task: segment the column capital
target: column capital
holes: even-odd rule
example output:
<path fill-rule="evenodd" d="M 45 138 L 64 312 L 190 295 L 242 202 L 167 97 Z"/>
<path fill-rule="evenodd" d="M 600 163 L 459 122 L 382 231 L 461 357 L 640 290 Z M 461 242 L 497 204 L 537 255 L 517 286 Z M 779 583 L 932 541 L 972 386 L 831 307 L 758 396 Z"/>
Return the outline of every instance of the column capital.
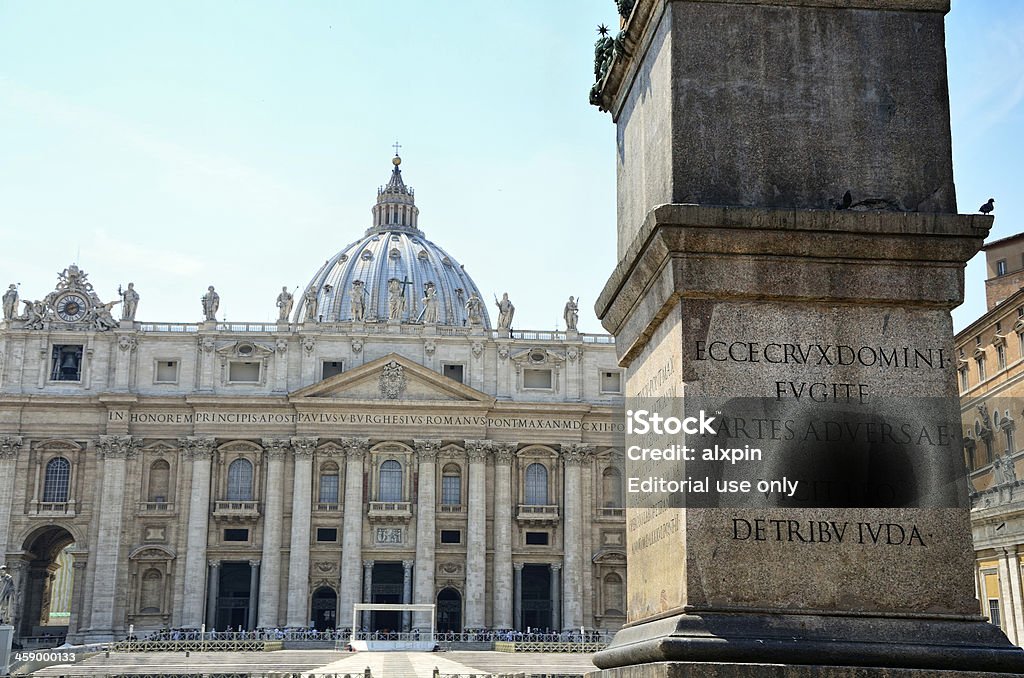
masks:
<path fill-rule="evenodd" d="M 23 444 L 23 439 L 21 436 L 9 435 L 0 436 L 0 460 L 11 458 L 16 458 Z"/>
<path fill-rule="evenodd" d="M 96 445 L 101 458 L 106 459 L 128 459 L 136 457 L 139 449 L 142 445 L 142 440 L 133 436 L 123 435 L 100 435 Z"/>
<path fill-rule="evenodd" d="M 558 563 L 551 563 L 550 565 L 550 569 L 554 572 L 560 571 L 562 568 L 562 564 Z"/>
<path fill-rule="evenodd" d="M 352 460 L 363 460 L 369 449 L 369 438 L 350 437 L 341 439 L 341 444 L 345 451 L 347 457 Z"/>
<path fill-rule="evenodd" d="M 296 457 L 304 456 L 305 457 L 311 457 L 317 446 L 319 438 L 315 437 L 292 437 L 290 441 L 293 452 Z"/>
<path fill-rule="evenodd" d="M 220 567 L 220 561 L 214 560 L 208 560 L 208 566 L 211 568 L 216 569 Z"/>
<path fill-rule="evenodd" d="M 414 445 L 417 457 L 420 463 L 436 461 L 442 442 L 441 440 L 431 439 L 414 440 Z"/>
<path fill-rule="evenodd" d="M 248 561 L 248 564 L 252 567 L 258 567 L 262 564 L 260 559 L 253 559 Z"/>
<path fill-rule="evenodd" d="M 363 565 L 364 569 L 371 569 L 374 565 L 375 561 L 371 559 L 364 559 L 363 561 Z"/>
<path fill-rule="evenodd" d="M 573 443 L 562 445 L 561 457 L 567 466 L 579 466 L 591 462 L 595 449 L 594 445 L 589 445 Z"/>
<path fill-rule="evenodd" d="M 404 570 L 407 572 L 411 571 L 415 564 L 415 560 L 403 560 L 402 563 Z"/>
<path fill-rule="evenodd" d="M 491 442 L 486 440 L 466 440 L 465 445 L 468 457 L 470 462 L 477 462 L 486 461 L 487 453 L 491 448 Z"/>
<path fill-rule="evenodd" d="M 271 460 L 283 459 L 287 454 L 290 442 L 287 438 L 263 438 L 261 442 L 266 456 Z"/>
<path fill-rule="evenodd" d="M 208 438 L 188 436 L 179 438 L 178 443 L 183 456 L 186 458 L 196 460 L 207 460 L 212 459 L 213 453 L 216 447 L 216 440 L 213 438 Z"/>
<path fill-rule="evenodd" d="M 525 564 L 523 563 L 513 563 L 513 567 L 515 571 L 520 572 L 523 570 Z"/>
<path fill-rule="evenodd" d="M 506 464 L 510 464 L 518 447 L 518 443 L 514 442 L 496 442 L 491 445 L 494 452 L 494 459 L 496 463 Z"/>

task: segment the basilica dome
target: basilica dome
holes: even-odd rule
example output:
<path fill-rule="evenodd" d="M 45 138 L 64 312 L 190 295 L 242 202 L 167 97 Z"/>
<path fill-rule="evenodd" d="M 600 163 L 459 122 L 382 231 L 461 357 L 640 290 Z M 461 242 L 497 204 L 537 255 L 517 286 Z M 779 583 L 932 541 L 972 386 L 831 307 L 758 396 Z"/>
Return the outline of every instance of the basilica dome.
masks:
<path fill-rule="evenodd" d="M 405 185 L 400 168 L 401 158 L 395 155 L 390 182 L 378 189 L 377 201 L 372 210 L 373 224 L 360 239 L 350 244 L 325 262 L 296 300 L 295 322 L 300 322 L 307 317 L 307 304 L 315 295 L 316 305 L 314 317 L 324 322 L 357 320 L 359 300 L 361 298 L 364 322 L 385 322 L 391 319 L 404 323 L 429 321 L 423 300 L 431 286 L 436 299 L 436 325 L 469 325 L 466 303 L 473 296 L 480 298 L 482 327 L 491 328 L 483 296 L 462 265 L 443 249 L 426 238 L 418 226 L 419 209 L 415 206 L 413 189 Z M 396 307 L 390 297 L 397 291 L 402 297 Z"/>

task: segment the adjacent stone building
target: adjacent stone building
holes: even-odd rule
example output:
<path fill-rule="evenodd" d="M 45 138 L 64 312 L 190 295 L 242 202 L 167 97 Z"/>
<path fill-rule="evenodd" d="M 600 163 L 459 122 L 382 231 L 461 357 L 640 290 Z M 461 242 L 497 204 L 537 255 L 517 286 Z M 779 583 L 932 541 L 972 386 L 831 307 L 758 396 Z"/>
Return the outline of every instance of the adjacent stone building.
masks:
<path fill-rule="evenodd" d="M 54 290 L 27 301 L 8 289 L 0 345 L 0 556 L 17 580 L 16 629 L 21 638 L 66 632 L 71 640 L 98 640 L 163 627 L 347 627 L 354 602 L 437 603 L 439 628 L 617 628 L 624 620 L 625 557 L 620 408 L 623 382 L 610 336 L 577 333 L 575 304 L 566 304 L 567 332 L 535 332 L 512 329 L 512 302 L 502 299 L 496 328 L 475 284 L 458 261 L 423 235 L 412 189 L 405 185 L 396 156 L 390 182 L 380 189 L 366 234 L 327 261 L 304 290 L 279 295 L 277 324 L 218 322 L 219 295 L 211 285 L 203 297 L 202 322 L 188 323 L 145 322 L 145 290 L 121 290 L 121 309 L 100 299 L 100 290 L 113 290 L 112 273 L 64 269 Z M 376 612 L 364 621 L 372 629 L 424 628 L 427 621 L 408 614 Z"/>
<path fill-rule="evenodd" d="M 1024 233 L 989 243 L 985 247 L 988 275 L 986 282 L 987 312 L 956 336 L 958 380 L 960 386 L 965 440 L 965 454 L 971 482 L 973 535 L 977 561 L 976 582 L 982 613 L 1002 629 L 1015 644 L 1024 644 L 1024 597 L 1022 593 L 1022 556 L 1024 552 L 1024 469 L 1024 449 L 1016 426 L 1024 416 Z"/>

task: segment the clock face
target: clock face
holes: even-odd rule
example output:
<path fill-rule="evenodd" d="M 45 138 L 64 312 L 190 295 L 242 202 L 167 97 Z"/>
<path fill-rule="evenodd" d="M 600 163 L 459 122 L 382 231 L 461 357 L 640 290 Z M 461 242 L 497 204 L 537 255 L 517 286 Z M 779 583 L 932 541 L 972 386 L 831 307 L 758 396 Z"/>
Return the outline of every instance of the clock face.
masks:
<path fill-rule="evenodd" d="M 87 311 L 87 301 L 81 296 L 77 294 L 67 294 L 59 299 L 56 304 L 56 314 L 63 320 L 67 322 L 76 322 L 83 319 Z"/>

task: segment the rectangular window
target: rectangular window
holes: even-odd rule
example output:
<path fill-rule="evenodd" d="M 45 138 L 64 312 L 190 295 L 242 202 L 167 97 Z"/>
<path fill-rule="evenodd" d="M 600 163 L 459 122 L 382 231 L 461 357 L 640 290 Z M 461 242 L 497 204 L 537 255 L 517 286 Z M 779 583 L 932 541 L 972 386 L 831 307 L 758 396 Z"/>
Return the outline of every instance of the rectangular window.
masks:
<path fill-rule="evenodd" d="M 339 475 L 322 475 L 320 478 L 319 503 L 339 503 Z"/>
<path fill-rule="evenodd" d="M 442 375 L 460 383 L 464 383 L 464 365 L 460 364 L 442 363 Z"/>
<path fill-rule="evenodd" d="M 81 381 L 83 350 L 83 345 L 54 345 L 52 351 L 51 380 L 58 381 L 70 381 L 74 382 Z"/>
<path fill-rule="evenodd" d="M 998 599 L 988 599 L 989 619 L 990 623 L 998 627 L 1001 623 L 1000 607 Z"/>
<path fill-rule="evenodd" d="M 337 538 L 338 532 L 337 528 L 317 528 L 316 533 L 316 542 L 337 542 Z"/>
<path fill-rule="evenodd" d="M 999 345 L 997 348 L 997 358 L 999 370 L 1004 370 L 1006 367 L 1006 355 L 1005 346 Z"/>
<path fill-rule="evenodd" d="M 224 530 L 223 537 L 223 542 L 249 542 L 249 529 L 230 528 Z"/>
<path fill-rule="evenodd" d="M 177 360 L 159 360 L 156 364 L 154 383 L 177 383 L 178 379 L 178 370 L 179 364 Z"/>
<path fill-rule="evenodd" d="M 961 386 L 961 391 L 965 392 L 969 390 L 969 372 L 966 368 L 959 370 Z"/>
<path fill-rule="evenodd" d="M 461 530 L 440 530 L 440 543 L 445 544 L 461 544 Z"/>
<path fill-rule="evenodd" d="M 600 375 L 600 392 L 608 394 L 622 394 L 622 373 L 619 371 L 602 371 Z"/>
<path fill-rule="evenodd" d="M 444 475 L 442 478 L 442 490 L 441 501 L 442 505 L 461 505 L 461 476 L 457 475 Z"/>
<path fill-rule="evenodd" d="M 250 361 L 231 361 L 229 367 L 229 381 L 241 383 L 255 383 L 260 381 L 260 375 L 261 363 Z"/>
<path fill-rule="evenodd" d="M 1007 274 L 1007 264 L 1006 260 L 1000 260 L 996 262 L 996 272 L 997 276 L 1001 276 Z"/>
<path fill-rule="evenodd" d="M 523 387 L 527 389 L 552 389 L 552 370 L 548 369 L 523 369 Z"/>
<path fill-rule="evenodd" d="M 978 368 L 979 378 L 979 383 L 985 381 L 987 377 L 986 375 L 985 362 L 984 357 L 980 357 L 976 359 Z"/>
<path fill-rule="evenodd" d="M 549 534 L 546 532 L 533 532 L 527 531 L 525 537 L 525 541 L 527 545 L 549 545 Z"/>
<path fill-rule="evenodd" d="M 342 361 L 323 361 L 322 366 L 322 379 L 327 379 L 333 376 L 340 374 L 344 371 L 344 365 Z"/>

